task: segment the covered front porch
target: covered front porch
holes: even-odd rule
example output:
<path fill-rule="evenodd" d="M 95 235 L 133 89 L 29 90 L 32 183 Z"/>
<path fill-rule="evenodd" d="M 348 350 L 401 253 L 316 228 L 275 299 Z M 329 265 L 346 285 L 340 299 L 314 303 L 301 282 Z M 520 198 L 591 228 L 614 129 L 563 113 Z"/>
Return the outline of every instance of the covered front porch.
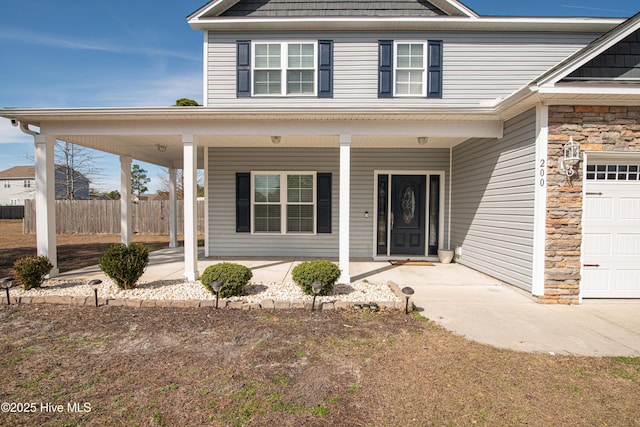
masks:
<path fill-rule="evenodd" d="M 426 113 L 370 112 L 340 114 L 321 111 L 309 112 L 237 113 L 210 109 L 173 107 L 152 109 L 19 110 L 14 115 L 24 131 L 34 136 L 37 183 L 36 196 L 38 227 L 38 254 L 47 255 L 56 266 L 56 249 L 53 180 L 53 147 L 56 140 L 63 140 L 120 156 L 122 243 L 131 242 L 131 207 L 130 172 L 132 159 L 167 167 L 171 178 L 171 246 L 177 246 L 175 177 L 177 169 L 182 169 L 184 178 L 184 245 L 183 274 L 185 279 L 195 281 L 202 270 L 198 262 L 196 219 L 196 172 L 203 168 L 205 175 L 205 238 L 204 255 L 234 256 L 234 251 L 263 242 L 266 251 L 255 256 L 287 256 L 286 250 L 295 251 L 300 243 L 303 257 L 337 258 L 342 274 L 339 282 L 348 283 L 360 273 L 351 271 L 352 258 L 386 259 L 407 257 L 424 259 L 434 256 L 438 248 L 451 246 L 451 208 L 452 148 L 471 138 L 497 139 L 503 137 L 503 122 L 491 114 L 480 112 L 444 116 Z M 312 171 L 314 179 L 326 168 L 332 176 L 330 222 L 333 226 L 322 237 L 315 225 L 307 235 L 284 232 L 276 239 L 255 229 L 253 216 L 246 235 L 236 235 L 238 224 L 224 224 L 225 229 L 219 227 L 221 221 L 230 221 L 235 216 L 228 199 L 236 192 L 233 180 L 238 172 L 281 171 L 284 166 L 263 161 L 268 157 L 287 158 L 286 171 Z M 391 204 L 382 207 L 380 185 L 391 185 L 395 176 L 424 177 L 423 197 L 413 201 L 425 207 L 422 216 L 433 218 L 423 222 L 417 252 L 393 252 L 390 247 L 394 217 Z M 429 212 L 428 185 L 438 186 L 437 208 Z M 325 166 L 316 166 L 316 152 L 327 153 Z M 217 184 L 221 173 L 225 174 L 223 188 Z M 379 237 L 382 225 L 388 229 L 383 239 Z M 230 169 L 240 155 L 242 162 Z M 429 236 L 436 237 L 435 243 L 429 241 Z M 58 274 L 55 266 L 51 276 Z M 380 250 L 381 242 L 388 245 Z M 315 197 L 312 205 L 319 204 Z"/>

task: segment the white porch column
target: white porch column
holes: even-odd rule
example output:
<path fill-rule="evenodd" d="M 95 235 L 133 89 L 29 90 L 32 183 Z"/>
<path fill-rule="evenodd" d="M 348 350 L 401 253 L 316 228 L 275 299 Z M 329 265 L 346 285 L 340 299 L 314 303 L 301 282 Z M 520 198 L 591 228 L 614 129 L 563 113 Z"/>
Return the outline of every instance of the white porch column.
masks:
<path fill-rule="evenodd" d="M 131 198 L 132 194 L 131 185 L 131 174 L 132 158 L 129 156 L 120 156 L 121 197 L 120 206 L 121 242 L 128 245 L 132 242 L 132 219 Z"/>
<path fill-rule="evenodd" d="M 350 154 L 351 134 L 341 134 L 339 139 L 340 145 L 340 173 L 339 182 L 340 182 L 339 193 L 339 267 L 341 271 L 341 275 L 337 282 L 342 283 L 351 283 L 349 266 L 350 256 Z"/>
<path fill-rule="evenodd" d="M 547 183 L 548 117 L 548 106 L 539 104 L 536 108 L 536 159 L 534 219 L 533 252 L 532 294 L 538 296 L 544 296 L 544 287 L 546 247 Z"/>
<path fill-rule="evenodd" d="M 175 248 L 178 246 L 177 231 L 177 205 L 176 182 L 176 168 L 169 168 L 169 217 L 170 233 L 170 237 L 169 248 Z"/>
<path fill-rule="evenodd" d="M 182 135 L 183 142 L 184 158 L 183 177 L 184 181 L 183 185 L 184 199 L 184 230 L 185 268 L 184 275 L 186 280 L 191 281 L 196 281 L 199 277 L 199 273 L 197 267 L 197 183 L 197 144 L 195 143 L 193 135 Z"/>
<path fill-rule="evenodd" d="M 35 168 L 36 182 L 35 181 L 36 192 L 35 196 L 36 206 L 37 255 L 41 256 L 47 256 L 53 265 L 53 267 L 49 274 L 49 278 L 58 276 L 59 272 L 57 261 L 56 230 L 55 189 L 55 168 L 54 157 L 55 137 L 46 135 L 35 135 Z"/>

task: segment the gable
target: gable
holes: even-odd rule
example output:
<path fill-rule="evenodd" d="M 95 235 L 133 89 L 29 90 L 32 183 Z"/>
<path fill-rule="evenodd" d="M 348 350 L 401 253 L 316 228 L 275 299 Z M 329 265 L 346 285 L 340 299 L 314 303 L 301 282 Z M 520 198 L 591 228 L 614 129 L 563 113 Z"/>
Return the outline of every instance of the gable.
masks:
<path fill-rule="evenodd" d="M 223 17 L 299 17 L 303 16 L 324 17 L 397 17 L 411 16 L 426 17 L 447 15 L 446 13 L 426 0 L 370 0 L 366 1 L 356 0 L 329 0 L 321 1 L 291 0 L 242 0 L 219 15 Z"/>
<path fill-rule="evenodd" d="M 627 81 L 632 80 L 640 84 L 640 30 L 637 30 L 585 64 L 571 73 L 561 81 L 563 82 L 580 81 Z"/>

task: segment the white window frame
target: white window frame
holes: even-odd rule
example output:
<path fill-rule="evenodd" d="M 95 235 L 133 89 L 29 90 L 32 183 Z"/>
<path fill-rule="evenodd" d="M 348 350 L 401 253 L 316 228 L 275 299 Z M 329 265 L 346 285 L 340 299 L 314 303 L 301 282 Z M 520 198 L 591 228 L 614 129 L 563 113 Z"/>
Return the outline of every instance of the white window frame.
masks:
<path fill-rule="evenodd" d="M 260 41 L 252 41 L 251 52 L 251 93 L 253 97 L 317 97 L 318 75 L 318 44 L 317 40 L 276 41 L 271 40 L 262 40 Z M 313 77 L 313 92 L 306 94 L 287 94 L 287 73 L 290 69 L 288 67 L 288 46 L 294 44 L 307 44 L 313 46 Z M 262 71 L 255 66 L 256 62 L 256 45 L 265 45 L 267 44 L 280 44 L 280 57 L 281 89 L 279 94 L 255 94 L 255 71 Z M 299 68 L 293 68 L 290 70 L 296 70 Z"/>
<path fill-rule="evenodd" d="M 393 62 L 393 93 L 394 97 L 413 97 L 417 98 L 422 97 L 426 97 L 427 85 L 428 53 L 428 41 L 421 40 L 417 41 L 409 40 L 398 41 L 394 41 Z M 397 94 L 397 86 L 398 70 L 403 71 L 407 70 L 409 71 L 414 70 L 418 71 L 418 69 L 410 68 L 398 68 L 398 45 L 423 45 L 423 51 L 422 78 L 421 82 L 422 84 L 422 90 L 420 94 Z"/>
<path fill-rule="evenodd" d="M 251 234 L 260 235 L 299 235 L 308 236 L 317 234 L 317 171 L 251 171 Z M 256 204 L 255 197 L 255 175 L 280 175 L 280 209 L 281 217 L 280 232 L 264 232 L 255 230 L 255 208 Z M 288 202 L 287 197 L 287 177 L 290 175 L 312 175 L 313 182 L 312 187 L 312 203 Z M 288 205 L 311 205 L 313 217 L 312 221 L 313 227 L 312 232 L 287 232 L 287 209 Z"/>
<path fill-rule="evenodd" d="M 10 182 L 9 180 L 5 180 L 4 183 L 4 188 L 11 188 Z"/>

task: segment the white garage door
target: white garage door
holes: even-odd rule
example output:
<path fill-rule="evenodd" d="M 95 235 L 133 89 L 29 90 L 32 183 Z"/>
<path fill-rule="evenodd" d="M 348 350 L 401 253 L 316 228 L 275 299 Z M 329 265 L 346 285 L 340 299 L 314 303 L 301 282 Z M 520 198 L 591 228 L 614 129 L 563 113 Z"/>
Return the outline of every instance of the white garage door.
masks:
<path fill-rule="evenodd" d="M 587 174 L 584 210 L 583 241 L 582 296 L 586 298 L 640 298 L 640 161 L 630 162 L 616 162 L 608 161 L 590 161 L 587 167 Z"/>

